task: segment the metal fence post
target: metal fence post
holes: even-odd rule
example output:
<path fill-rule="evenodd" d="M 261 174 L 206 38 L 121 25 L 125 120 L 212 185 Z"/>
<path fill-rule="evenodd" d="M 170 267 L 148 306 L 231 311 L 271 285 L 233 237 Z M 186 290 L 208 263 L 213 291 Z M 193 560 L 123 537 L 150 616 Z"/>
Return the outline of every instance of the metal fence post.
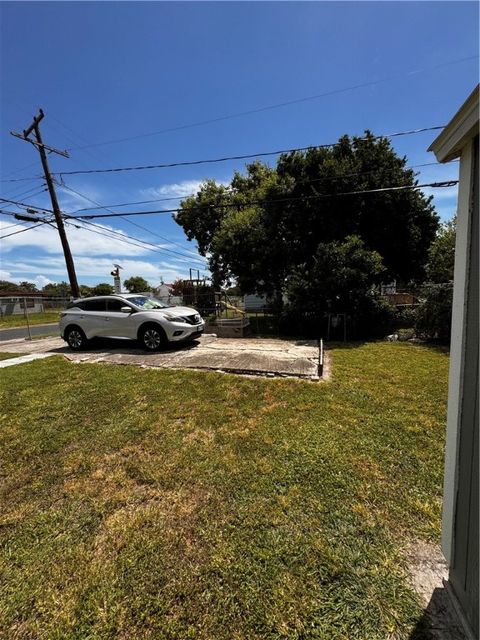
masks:
<path fill-rule="evenodd" d="M 26 297 L 23 298 L 24 306 L 24 312 L 27 324 L 27 328 L 30 341 L 32 339 L 30 327 L 29 323 L 28 312 L 27 308 Z"/>

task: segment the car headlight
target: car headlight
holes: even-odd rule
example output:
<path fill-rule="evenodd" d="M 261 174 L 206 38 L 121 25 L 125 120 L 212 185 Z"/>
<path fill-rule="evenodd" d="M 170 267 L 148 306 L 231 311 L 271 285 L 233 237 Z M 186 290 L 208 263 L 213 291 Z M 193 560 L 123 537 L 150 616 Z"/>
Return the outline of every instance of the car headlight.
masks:
<path fill-rule="evenodd" d="M 163 314 L 164 318 L 171 322 L 176 322 L 185 323 L 187 322 L 184 318 L 180 316 L 176 316 L 168 314 Z"/>

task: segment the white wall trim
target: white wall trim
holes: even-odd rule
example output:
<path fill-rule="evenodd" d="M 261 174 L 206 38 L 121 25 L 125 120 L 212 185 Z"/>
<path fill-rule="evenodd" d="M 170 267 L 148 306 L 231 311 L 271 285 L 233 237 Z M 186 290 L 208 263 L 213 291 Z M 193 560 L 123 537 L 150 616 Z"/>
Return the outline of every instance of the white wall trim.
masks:
<path fill-rule="evenodd" d="M 459 196 L 458 200 L 453 301 L 449 378 L 449 386 L 446 441 L 442 530 L 442 547 L 447 563 L 451 566 L 453 558 L 453 543 L 455 511 L 458 475 L 459 429 L 461 422 L 461 400 L 463 393 L 463 370 L 466 329 L 466 309 L 469 278 L 469 263 L 471 239 L 471 218 L 472 210 L 474 143 L 471 139 L 464 147 L 460 160 Z"/>

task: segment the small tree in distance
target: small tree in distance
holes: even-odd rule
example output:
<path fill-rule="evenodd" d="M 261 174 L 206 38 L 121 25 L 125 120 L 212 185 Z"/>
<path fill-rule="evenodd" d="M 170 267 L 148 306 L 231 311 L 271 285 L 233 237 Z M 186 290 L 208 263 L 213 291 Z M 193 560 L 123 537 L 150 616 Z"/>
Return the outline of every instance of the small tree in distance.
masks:
<path fill-rule="evenodd" d="M 150 286 L 148 282 L 142 277 L 138 276 L 134 276 L 124 281 L 124 285 L 130 293 L 141 293 L 149 290 Z"/>
<path fill-rule="evenodd" d="M 114 288 L 111 284 L 107 283 L 99 283 L 92 288 L 91 291 L 90 295 L 96 296 L 101 295 L 110 295 L 114 293 Z"/>

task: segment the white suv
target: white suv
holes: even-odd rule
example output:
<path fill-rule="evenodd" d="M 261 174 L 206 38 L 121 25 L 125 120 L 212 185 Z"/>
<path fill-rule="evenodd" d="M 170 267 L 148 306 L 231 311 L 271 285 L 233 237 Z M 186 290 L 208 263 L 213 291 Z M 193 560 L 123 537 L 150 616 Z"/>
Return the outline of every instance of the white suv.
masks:
<path fill-rule="evenodd" d="M 138 294 L 117 295 L 83 298 L 71 302 L 66 310 L 62 313 L 59 325 L 61 336 L 73 350 L 79 350 L 85 347 L 88 340 L 95 337 L 117 337 L 138 340 L 146 350 L 154 351 L 171 342 L 177 342 L 192 339 L 199 336 L 204 330 L 204 321 L 195 309 L 184 307 L 171 307 L 154 298 Z"/>

